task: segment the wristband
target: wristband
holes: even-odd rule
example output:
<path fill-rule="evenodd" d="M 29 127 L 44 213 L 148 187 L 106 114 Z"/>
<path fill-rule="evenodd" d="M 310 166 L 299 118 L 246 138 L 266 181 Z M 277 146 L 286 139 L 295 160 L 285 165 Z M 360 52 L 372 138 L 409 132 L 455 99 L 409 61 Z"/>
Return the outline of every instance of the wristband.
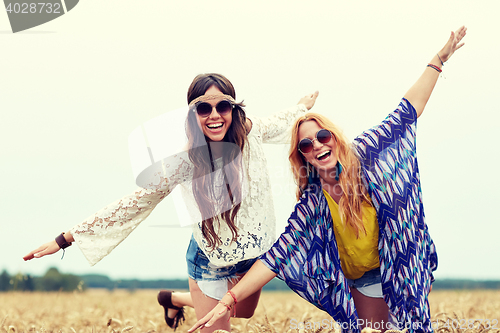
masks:
<path fill-rule="evenodd" d="M 231 307 L 231 306 L 222 301 L 220 301 L 217 303 L 224 305 L 228 310 L 230 312 L 232 308 Z"/>
<path fill-rule="evenodd" d="M 64 232 L 63 232 L 55 238 L 55 240 L 59 247 L 64 250 L 66 248 L 72 245 L 72 243 L 67 241 L 64 236 Z"/>
<path fill-rule="evenodd" d="M 439 73 L 443 72 L 442 71 L 442 69 L 441 69 L 437 66 L 429 63 L 427 66 L 428 67 L 433 68 L 435 70 Z"/>
<path fill-rule="evenodd" d="M 233 293 L 230 289 L 227 293 L 228 294 L 233 298 L 235 306 L 237 304 L 237 300 L 235 295 L 234 292 Z"/>
<path fill-rule="evenodd" d="M 437 55 L 440 61 L 442 66 L 444 66 L 444 64 L 440 57 L 438 53 L 435 55 Z"/>

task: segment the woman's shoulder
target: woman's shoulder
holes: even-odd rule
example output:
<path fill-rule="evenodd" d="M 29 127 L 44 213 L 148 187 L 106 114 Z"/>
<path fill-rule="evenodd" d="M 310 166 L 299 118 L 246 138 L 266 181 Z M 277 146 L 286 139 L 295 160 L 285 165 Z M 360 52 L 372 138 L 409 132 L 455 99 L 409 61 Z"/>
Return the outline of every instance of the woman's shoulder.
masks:
<path fill-rule="evenodd" d="M 247 135 L 250 134 L 251 131 L 253 126 L 253 123 L 250 118 L 246 118 L 245 126 L 246 128 Z"/>
<path fill-rule="evenodd" d="M 308 184 L 302 195 L 296 205 L 300 205 L 312 213 L 318 212 L 317 208 L 319 207 L 322 197 L 324 197 L 321 184 L 318 180 L 318 182 L 313 182 Z"/>

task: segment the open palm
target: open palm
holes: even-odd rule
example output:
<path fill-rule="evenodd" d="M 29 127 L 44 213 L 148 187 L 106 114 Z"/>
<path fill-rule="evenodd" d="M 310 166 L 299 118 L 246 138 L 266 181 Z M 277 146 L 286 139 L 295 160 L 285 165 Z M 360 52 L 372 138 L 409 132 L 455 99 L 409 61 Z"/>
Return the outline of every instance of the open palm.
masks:
<path fill-rule="evenodd" d="M 456 50 L 460 49 L 464 44 L 465 43 L 460 43 L 463 38 L 466 34 L 467 29 L 464 25 L 457 30 L 458 31 L 453 32 L 452 31 L 449 39 L 441 51 L 438 53 L 440 57 L 441 61 L 445 62 L 450 59 L 450 58 Z"/>

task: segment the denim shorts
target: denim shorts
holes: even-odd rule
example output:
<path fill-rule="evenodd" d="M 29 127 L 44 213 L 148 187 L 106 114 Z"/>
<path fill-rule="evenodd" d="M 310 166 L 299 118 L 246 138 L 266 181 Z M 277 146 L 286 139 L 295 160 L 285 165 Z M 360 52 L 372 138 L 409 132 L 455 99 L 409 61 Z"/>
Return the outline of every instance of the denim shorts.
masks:
<path fill-rule="evenodd" d="M 234 265 L 221 267 L 211 264 L 209 260 L 200 248 L 194 238 L 192 236 L 186 255 L 188 271 L 188 275 L 191 279 L 195 280 L 202 291 L 207 296 L 220 300 L 225 293 L 227 293 L 227 282 L 231 280 L 236 281 L 240 275 L 246 273 L 258 258 L 241 261 Z"/>
<path fill-rule="evenodd" d="M 375 269 L 365 272 L 363 276 L 358 279 L 347 279 L 349 287 L 356 288 L 359 292 L 368 297 L 377 298 L 383 298 L 382 288 L 381 283 L 381 278 L 380 267 L 375 268 Z"/>

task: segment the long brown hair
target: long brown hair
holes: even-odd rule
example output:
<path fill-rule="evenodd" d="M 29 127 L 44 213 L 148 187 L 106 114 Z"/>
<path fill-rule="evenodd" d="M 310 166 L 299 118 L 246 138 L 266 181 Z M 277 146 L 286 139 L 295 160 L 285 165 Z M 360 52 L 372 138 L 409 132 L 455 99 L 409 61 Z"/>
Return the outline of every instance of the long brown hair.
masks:
<path fill-rule="evenodd" d="M 339 184 L 343 193 L 339 202 L 339 209 L 341 218 L 344 223 L 352 227 L 358 238 L 360 231 L 366 232 L 363 223 L 362 203 L 367 202 L 372 204 L 362 179 L 361 168 L 359 160 L 353 151 L 351 144 L 343 134 L 341 130 L 326 117 L 316 113 L 308 113 L 297 119 L 292 129 L 292 134 L 289 158 L 294 179 L 298 186 L 297 193 L 298 200 L 309 183 L 309 173 L 315 172 L 314 167 L 308 164 L 303 156 L 298 149 L 298 133 L 300 125 L 307 121 L 315 121 L 321 128 L 329 130 L 331 132 L 336 143 L 334 152 L 338 160 L 342 167 L 342 171 L 339 176 Z"/>
<path fill-rule="evenodd" d="M 189 111 L 186 123 L 189 151 L 189 157 L 194 167 L 192 190 L 202 216 L 202 233 L 208 244 L 208 248 L 213 249 L 221 245 L 222 241 L 215 230 L 215 224 L 219 230 L 221 221 L 228 226 L 232 234 L 232 242 L 238 238 L 238 231 L 236 225 L 236 219 L 240 206 L 242 195 L 242 185 L 240 179 L 242 168 L 241 155 L 247 140 L 247 134 L 245 125 L 246 119 L 243 103 L 235 103 L 232 113 L 232 122 L 223 140 L 224 146 L 222 159 L 223 163 L 222 171 L 228 195 L 221 200 L 214 192 L 215 182 L 213 175 L 215 167 L 210 145 L 199 126 L 195 112 Z M 229 80 L 222 75 L 213 73 L 196 75 L 188 90 L 187 99 L 189 103 L 205 93 L 210 87 L 215 86 L 224 94 L 236 98 L 234 87 Z"/>

